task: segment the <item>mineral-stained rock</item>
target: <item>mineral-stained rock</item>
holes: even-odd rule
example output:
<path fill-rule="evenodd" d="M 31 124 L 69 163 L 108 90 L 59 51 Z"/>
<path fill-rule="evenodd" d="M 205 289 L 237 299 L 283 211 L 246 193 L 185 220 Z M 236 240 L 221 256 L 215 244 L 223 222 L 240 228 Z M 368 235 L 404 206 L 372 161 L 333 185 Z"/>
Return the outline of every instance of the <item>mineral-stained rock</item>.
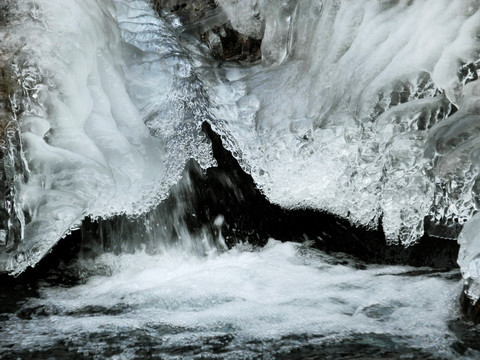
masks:
<path fill-rule="evenodd" d="M 176 14 L 180 19 L 184 25 L 190 25 L 206 18 L 217 8 L 217 6 L 214 0 L 153 0 L 154 7 L 158 11 L 167 11 Z"/>
<path fill-rule="evenodd" d="M 159 13 L 164 12 L 173 13 L 179 18 L 183 25 L 183 30 L 199 37 L 211 50 L 213 56 L 221 60 L 232 61 L 253 62 L 259 60 L 261 56 L 261 39 L 246 36 L 233 29 L 226 16 L 218 6 L 214 0 L 153 0 L 154 7 Z"/>
<path fill-rule="evenodd" d="M 0 59 L 0 142 L 4 136 L 6 127 L 8 123 L 11 118 L 11 115 L 8 110 L 10 110 L 9 97 L 12 93 L 13 83 L 13 76 L 9 72 Z"/>

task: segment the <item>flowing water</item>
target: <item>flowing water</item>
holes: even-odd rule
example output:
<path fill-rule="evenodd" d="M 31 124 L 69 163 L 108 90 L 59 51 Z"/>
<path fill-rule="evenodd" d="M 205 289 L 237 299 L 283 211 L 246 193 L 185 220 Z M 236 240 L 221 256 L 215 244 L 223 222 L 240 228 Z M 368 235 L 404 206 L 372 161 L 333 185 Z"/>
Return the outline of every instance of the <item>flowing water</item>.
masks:
<path fill-rule="evenodd" d="M 28 358 L 82 358 L 139 359 L 150 358 L 183 359 L 368 359 L 474 359 L 480 357 L 480 352 L 469 348 L 451 327 L 451 323 L 459 323 L 458 299 L 461 283 L 458 270 L 442 272 L 427 268 L 368 265 L 341 254 L 326 254 L 302 244 L 286 243 L 271 240 L 264 248 L 254 248 L 247 244 L 241 244 L 226 252 L 197 257 L 173 251 L 151 256 L 143 252 L 126 255 L 104 254 L 94 261 L 81 261 L 75 265 L 78 272 L 88 269 L 90 275 L 84 283 L 73 286 L 62 286 L 57 283 L 41 283 L 37 294 L 12 295 L 18 299 L 17 305 L 2 309 L 0 333 L 0 357 L 5 359 Z"/>

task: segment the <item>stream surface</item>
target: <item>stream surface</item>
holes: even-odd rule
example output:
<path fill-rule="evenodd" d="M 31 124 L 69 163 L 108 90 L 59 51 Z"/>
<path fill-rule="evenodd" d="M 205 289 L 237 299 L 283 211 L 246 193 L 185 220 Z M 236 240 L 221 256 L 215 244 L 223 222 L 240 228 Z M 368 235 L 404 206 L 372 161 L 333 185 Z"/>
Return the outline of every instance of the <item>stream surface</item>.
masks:
<path fill-rule="evenodd" d="M 143 253 L 115 255 L 103 254 L 95 260 L 79 260 L 74 266 L 77 275 L 83 273 L 84 280 L 73 286 L 47 279 L 39 284 L 37 290 L 21 284 L 4 290 L 0 304 L 0 358 L 5 359 L 106 359 L 339 359 L 479 359 L 480 351 L 475 350 L 479 329 L 462 321 L 458 308 L 458 297 L 463 283 L 458 270 L 443 272 L 428 268 L 368 265 L 342 254 L 327 254 L 301 244 L 285 243 L 272 240 L 262 249 L 243 244 L 220 254 L 213 252 L 205 257 L 197 257 L 176 251 L 155 255 Z"/>

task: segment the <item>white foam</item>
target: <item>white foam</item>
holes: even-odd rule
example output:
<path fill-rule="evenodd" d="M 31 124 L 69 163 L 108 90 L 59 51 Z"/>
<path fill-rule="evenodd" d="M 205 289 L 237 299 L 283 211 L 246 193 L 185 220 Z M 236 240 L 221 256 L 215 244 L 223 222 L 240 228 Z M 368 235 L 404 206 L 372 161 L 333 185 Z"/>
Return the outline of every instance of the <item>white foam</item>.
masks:
<path fill-rule="evenodd" d="M 364 270 L 357 269 L 346 262 L 342 266 L 335 258 L 297 244 L 280 242 L 271 240 L 265 248 L 253 251 L 247 245 L 240 246 L 220 255 L 205 257 L 182 256 L 173 252 L 156 256 L 141 254 L 115 256 L 107 254 L 101 256 L 94 264 L 100 268 L 109 267 L 112 276 L 96 276 L 89 279 L 86 284 L 67 289 L 46 287 L 41 290 L 41 299 L 31 301 L 24 306 L 45 308 L 48 315 L 23 322 L 14 319 L 4 324 L 4 331 L 8 332 L 18 347 L 43 347 L 57 339 L 80 338 L 86 333 L 106 332 L 112 334 L 162 326 L 178 329 L 178 333 L 150 334 L 157 343 L 184 346 L 196 344 L 211 335 L 232 334 L 240 345 L 252 340 L 263 341 L 280 340 L 283 336 L 304 334 L 317 337 L 326 343 L 347 338 L 353 334 L 383 334 L 396 341 L 405 342 L 410 347 L 438 353 L 447 352 L 454 339 L 448 328 L 447 321 L 457 316 L 457 298 L 460 284 L 437 276 L 421 275 L 414 276 L 402 275 L 413 268 L 393 266 L 367 266 Z M 107 314 L 110 309 L 125 309 L 119 313 Z M 89 313 L 94 308 L 103 308 L 105 312 Z M 93 343 L 81 345 L 94 349 L 99 344 Z"/>

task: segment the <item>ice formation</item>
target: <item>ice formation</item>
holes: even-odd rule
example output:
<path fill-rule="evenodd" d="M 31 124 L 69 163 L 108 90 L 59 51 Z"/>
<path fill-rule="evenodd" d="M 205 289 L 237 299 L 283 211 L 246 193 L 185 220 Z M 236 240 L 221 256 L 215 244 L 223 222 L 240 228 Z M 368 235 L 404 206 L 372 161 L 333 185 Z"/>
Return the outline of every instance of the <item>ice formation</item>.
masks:
<path fill-rule="evenodd" d="M 460 144 L 454 144 L 454 151 L 450 152 L 449 156 L 444 158 L 442 169 L 449 171 L 452 182 L 458 179 L 462 180 L 462 175 L 473 184 L 467 190 L 471 191 L 471 196 L 477 207 L 480 205 L 480 187 L 478 171 L 479 161 L 479 150 L 478 145 L 479 139 L 474 128 L 480 119 L 480 83 L 477 81 L 467 85 L 468 89 L 468 94 L 474 100 L 464 105 L 463 115 L 461 111 L 450 118 L 439 131 L 445 140 L 450 138 L 451 133 L 457 134 L 456 138 L 462 139 Z M 480 214 L 476 213 L 465 225 L 458 239 L 460 246 L 458 261 L 467 285 L 467 294 L 475 303 L 480 297 Z M 465 189 L 460 189 L 464 191 L 457 191 L 458 197 L 464 198 Z"/>
<path fill-rule="evenodd" d="M 458 240 L 460 247 L 458 259 L 458 263 L 461 268 L 462 274 L 466 282 L 467 287 L 466 292 L 467 296 L 475 303 L 480 297 L 480 218 L 480 214 L 477 214 L 467 222 L 459 236 Z"/>
<path fill-rule="evenodd" d="M 475 162 L 468 158 L 474 151 L 479 132 L 476 126 L 478 109 L 475 86 L 463 86 L 466 82 L 475 78 L 480 57 L 480 1 L 403 1 L 248 1 L 220 0 L 238 31 L 249 34 L 263 28 L 262 65 L 243 74 L 234 68 L 227 70 L 229 92 L 237 96 L 237 113 L 225 118 L 220 131 L 236 140 L 231 145 L 235 153 L 267 196 L 273 201 L 287 207 L 314 207 L 347 217 L 356 224 L 376 226 L 381 217 L 387 239 L 409 245 L 424 233 L 424 216 L 431 216 L 435 222 L 466 221 L 477 208 L 475 197 L 470 195 L 478 170 L 470 168 Z M 460 109 L 455 116 L 445 121 L 455 107 Z M 464 159 L 461 163 L 455 160 L 459 155 Z M 459 126 L 443 125 L 462 122 Z M 468 127 L 469 136 L 462 133 Z"/>
<path fill-rule="evenodd" d="M 10 14 L 0 29 L 2 78 L 13 82 L 5 102 L 12 110 L 2 113 L 5 131 L 1 173 L 5 185 L 2 214 L 0 269 L 16 273 L 35 263 L 60 237 L 79 224 L 84 216 L 105 217 L 119 213 L 140 214 L 158 203 L 177 179 L 187 159 L 194 157 L 207 167 L 211 162 L 208 146 L 200 133 L 201 121 L 208 121 L 269 200 L 288 208 L 315 208 L 346 217 L 354 224 L 375 227 L 381 221 L 388 241 L 410 245 L 424 233 L 424 218 L 429 217 L 433 224 L 447 225 L 467 222 L 480 206 L 478 155 L 480 104 L 478 75 L 480 64 L 480 1 L 476 0 L 280 0 L 217 0 L 224 14 L 214 19 L 227 19 L 240 34 L 262 40 L 262 62 L 251 64 L 223 63 L 220 67 L 208 54 L 206 47 L 182 34 L 182 25 L 176 17 L 155 14 L 148 0 L 33 0 L 6 3 Z M 216 25 L 209 19 L 201 24 L 206 31 Z"/>
<path fill-rule="evenodd" d="M 161 200 L 179 177 L 187 159 L 195 158 L 205 165 L 211 164 L 209 147 L 200 131 L 201 122 L 205 119 L 205 102 L 190 59 L 174 37 L 172 25 L 159 18 L 146 1 L 39 0 L 10 2 L 8 21 L 0 30 L 2 46 L 1 63 L 5 68 L 5 82 L 10 81 L 12 89 L 7 97 L 11 110 L 4 119 L 6 136 L 2 146 L 2 179 L 5 187 L 2 214 L 0 269 L 16 274 L 34 264 L 63 236 L 81 223 L 84 216 L 105 217 L 120 213 L 135 215 L 146 211 Z"/>

